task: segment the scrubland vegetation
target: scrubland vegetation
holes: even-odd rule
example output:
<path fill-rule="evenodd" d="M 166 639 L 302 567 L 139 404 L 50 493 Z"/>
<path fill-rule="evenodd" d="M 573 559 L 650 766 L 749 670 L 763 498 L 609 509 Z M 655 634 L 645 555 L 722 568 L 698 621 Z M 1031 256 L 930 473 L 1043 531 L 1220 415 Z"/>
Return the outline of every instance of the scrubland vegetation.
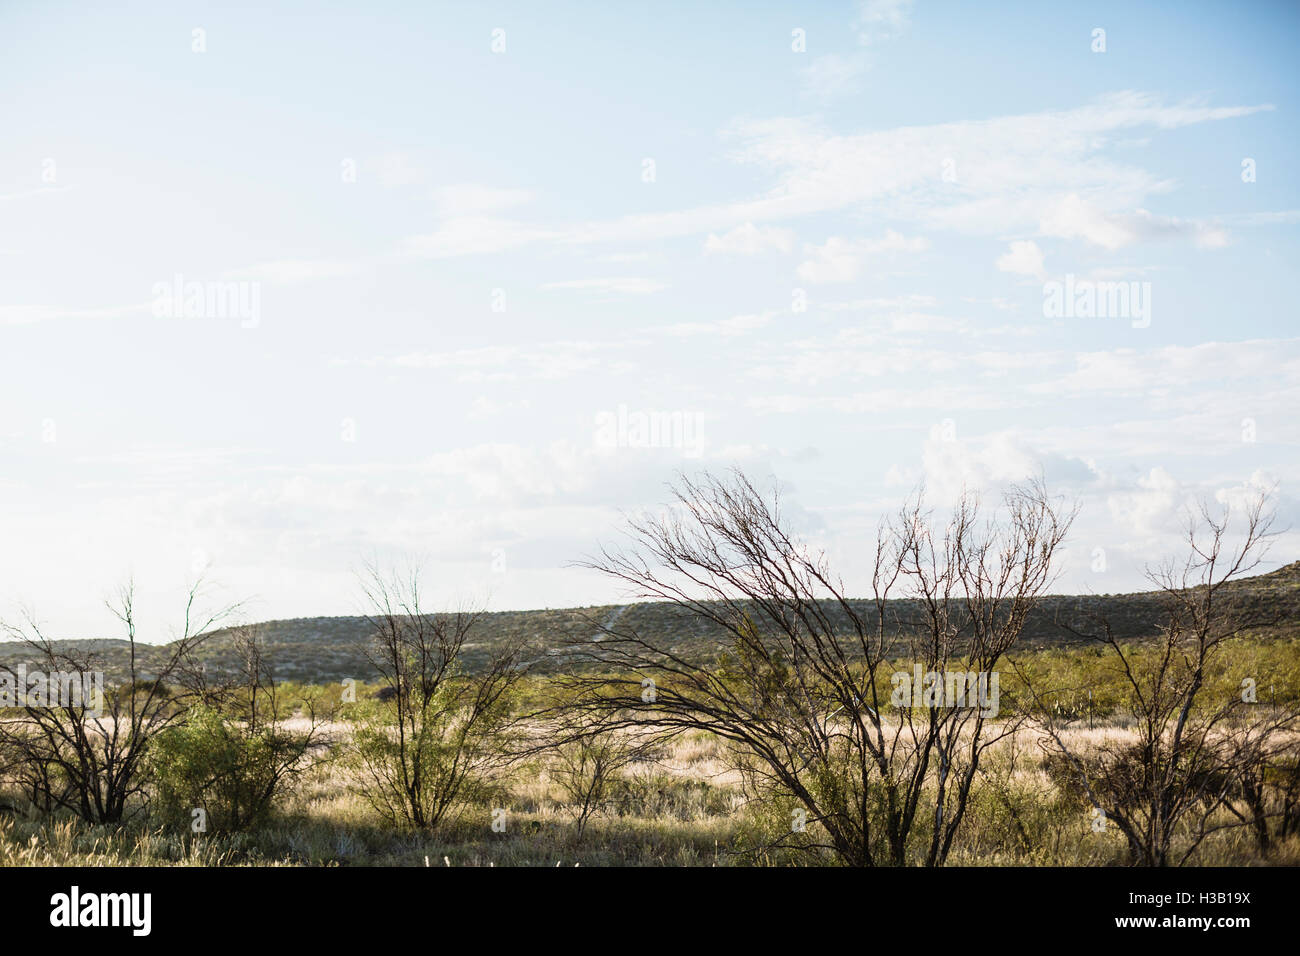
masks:
<path fill-rule="evenodd" d="M 128 637 L 102 701 L 12 707 L 0 714 L 0 865 L 718 865 L 1262 865 L 1300 863 L 1300 642 L 1291 613 L 1295 566 L 1273 575 L 1254 575 L 1271 533 L 1264 500 L 1235 517 L 1202 513 L 1188 529 L 1187 556 L 1156 569 L 1142 634 L 1086 607 L 1055 619 L 1063 637 L 1047 646 L 1023 639 L 1053 581 L 1053 562 L 1072 515 L 1037 486 L 1013 490 L 997 509 L 964 499 L 942 520 L 914 498 L 879 531 L 872 598 L 850 600 L 824 563 L 788 533 L 777 501 L 736 476 L 682 482 L 675 511 L 631 523 L 626 547 L 604 550 L 590 565 L 621 579 L 636 596 L 667 601 L 709 641 L 684 640 L 670 629 L 637 627 L 638 615 L 596 615 L 574 633 L 475 641 L 481 615 L 427 611 L 418 575 L 371 569 L 361 586 L 371 611 L 360 653 L 369 664 L 360 681 L 287 679 L 257 627 L 217 629 L 223 615 L 196 615 L 194 591 L 178 641 L 136 655 L 131 591 L 117 604 Z M 76 674 L 106 668 L 94 647 L 51 641 L 29 623 L 10 627 L 28 667 Z M 943 675 L 983 676 L 978 699 L 943 697 Z M 200 652 L 216 633 L 227 643 L 220 668 Z M 913 673 L 939 676 L 921 697 L 911 697 Z"/>
<path fill-rule="evenodd" d="M 360 795 L 357 776 L 339 759 L 322 759 L 277 795 L 271 813 L 252 827 L 232 832 L 215 825 L 207 834 L 192 834 L 188 812 L 171 824 L 159 816 L 142 816 L 119 826 L 88 824 L 71 813 L 35 814 L 22 811 L 11 792 L 10 811 L 0 816 L 0 865 L 186 865 L 613 866 L 716 866 L 834 864 L 828 855 L 782 847 L 791 819 L 790 802 L 755 800 L 746 790 L 723 743 L 715 737 L 695 732 L 680 738 L 653 760 L 632 762 L 611 780 L 584 830 L 579 829 L 580 806 L 555 773 L 538 765 L 522 767 L 502 781 L 501 804 L 508 810 L 503 833 L 491 830 L 496 802 L 465 802 L 454 817 L 432 830 L 392 826 Z M 1113 828 L 1096 833 L 1090 808 L 1068 781 L 1052 771 L 1027 730 L 992 753 L 948 863 L 952 865 L 1125 865 L 1128 861 L 1124 837 Z M 1300 846 L 1293 809 L 1289 824 L 1279 816 L 1269 823 L 1276 839 L 1265 857 L 1250 830 L 1236 825 L 1203 844 L 1190 862 L 1197 865 L 1300 865 Z M 1132 737 L 1131 731 L 1109 723 L 1073 732 L 1079 748 Z M 1284 767 L 1274 783 L 1278 806 L 1287 798 Z M 1292 808 L 1296 800 L 1295 765 L 1290 766 Z M 1230 812 L 1222 812 L 1222 823 L 1238 822 Z"/>

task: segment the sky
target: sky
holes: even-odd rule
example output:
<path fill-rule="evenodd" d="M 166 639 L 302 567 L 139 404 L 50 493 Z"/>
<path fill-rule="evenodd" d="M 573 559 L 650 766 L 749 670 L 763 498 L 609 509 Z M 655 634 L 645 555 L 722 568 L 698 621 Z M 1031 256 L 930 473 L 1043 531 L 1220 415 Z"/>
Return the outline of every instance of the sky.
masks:
<path fill-rule="evenodd" d="M 852 593 L 867 594 L 876 524 L 918 486 L 939 507 L 966 489 L 993 502 L 1006 486 L 1038 474 L 1081 509 L 1059 565 L 1058 591 L 1111 593 L 1142 588 L 1144 566 L 1180 551 L 1180 514 L 1199 501 L 1234 506 L 1271 487 L 1282 527 L 1295 527 L 1300 359 L 1296 298 L 1300 203 L 1296 6 L 1287 4 L 866 2 L 657 4 L 523 3 L 74 3 L 3 1 L 0 20 L 0 613 L 32 612 L 53 636 L 117 636 L 105 598 L 133 577 L 145 640 L 169 638 L 197 575 L 210 602 L 243 601 L 249 620 L 361 612 L 357 571 L 366 561 L 421 563 L 430 605 L 525 609 L 620 602 L 627 592 L 575 563 L 617 538 L 624 514 L 662 507 L 675 474 L 739 467 L 764 487 L 780 486 L 794 530 L 820 549 Z M 1300 533 L 1277 538 L 1267 568 L 1300 558 Z"/>

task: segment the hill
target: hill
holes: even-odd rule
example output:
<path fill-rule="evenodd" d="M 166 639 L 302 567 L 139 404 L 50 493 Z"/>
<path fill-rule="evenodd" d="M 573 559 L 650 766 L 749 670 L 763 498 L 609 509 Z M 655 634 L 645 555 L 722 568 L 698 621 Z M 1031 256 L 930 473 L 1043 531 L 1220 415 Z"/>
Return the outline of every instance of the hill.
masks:
<path fill-rule="evenodd" d="M 466 664 L 472 668 L 508 641 L 523 639 L 531 645 L 533 664 L 541 671 L 559 670 L 572 658 L 565 642 L 599 633 L 600 625 L 628 628 L 705 659 L 717 653 L 721 632 L 666 601 L 567 609 L 487 612 L 476 624 L 465 649 Z M 256 625 L 278 678 L 303 682 L 334 682 L 350 677 L 364 682 L 375 676 L 363 650 L 373 630 L 364 616 L 277 619 Z M 1154 635 L 1162 614 L 1161 595 L 1157 592 L 1095 595 L 1054 595 L 1043 598 L 1030 618 L 1022 636 L 1022 648 L 1046 648 L 1074 640 L 1060 622 L 1084 626 L 1096 614 L 1108 619 L 1120 637 L 1136 639 Z M 1300 627 L 1300 561 L 1269 573 L 1243 579 L 1232 586 L 1237 596 L 1254 608 L 1266 610 L 1279 622 L 1274 630 L 1289 634 Z M 65 646 L 94 651 L 104 659 L 110 681 L 125 671 L 129 646 L 124 640 L 98 639 L 61 642 Z M 230 628 L 213 632 L 200 648 L 198 658 L 215 671 L 233 670 L 236 662 Z M 15 664 L 30 657 L 30 652 L 20 643 L 0 642 L 0 663 Z M 921 610 L 914 601 L 890 601 L 890 614 L 905 620 Z M 852 601 L 856 611 L 869 619 L 874 612 L 867 600 Z M 162 653 L 159 647 L 146 646 L 144 670 Z M 837 608 L 830 619 L 847 620 Z"/>

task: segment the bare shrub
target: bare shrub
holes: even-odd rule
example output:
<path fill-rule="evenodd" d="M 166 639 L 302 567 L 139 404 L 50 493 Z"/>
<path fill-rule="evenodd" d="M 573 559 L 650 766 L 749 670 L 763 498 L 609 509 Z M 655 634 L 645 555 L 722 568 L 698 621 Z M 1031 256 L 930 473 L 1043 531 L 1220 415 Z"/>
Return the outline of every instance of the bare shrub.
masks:
<path fill-rule="evenodd" d="M 1007 493 L 1000 516 L 984 520 L 975 497 L 963 496 L 947 522 L 937 526 L 919 494 L 878 530 L 871 601 L 853 602 L 823 559 L 793 537 L 781 515 L 779 496 L 763 497 L 743 475 L 682 479 L 674 491 L 674 508 L 666 514 L 631 519 L 628 546 L 603 552 L 587 565 L 626 583 L 636 596 L 671 601 L 725 635 L 722 659 L 713 662 L 616 621 L 574 648 L 594 670 L 566 678 L 581 707 L 612 727 L 711 732 L 729 744 L 751 788 L 785 797 L 806 813 L 809 829 L 797 845 L 828 851 L 846 864 L 944 863 L 959 829 L 983 752 L 1008 731 L 979 708 L 911 703 L 889 712 L 891 675 L 901 663 L 933 672 L 992 673 L 1021 632 L 1029 610 L 1051 581 L 1051 562 L 1073 515 L 1063 515 L 1039 483 Z M 889 598 L 910 597 L 903 612 Z"/>
<path fill-rule="evenodd" d="M 579 718 L 577 726 L 570 726 L 553 749 L 548 771 L 566 797 L 575 814 L 576 836 L 581 839 L 590 818 L 606 804 L 613 788 L 626 768 L 654 757 L 658 750 L 656 743 L 628 729 L 607 729 L 596 722 Z"/>
<path fill-rule="evenodd" d="M 173 642 L 155 651 L 154 663 L 147 668 L 142 660 L 144 651 L 137 640 L 133 585 L 127 584 L 110 607 L 122 623 L 129 646 L 125 680 L 118 688 L 104 688 L 101 701 L 69 699 L 47 702 L 27 701 L 17 718 L 0 722 L 0 748 L 10 753 L 18 783 L 34 807 L 45 812 L 68 809 L 89 822 L 115 824 L 146 805 L 147 757 L 157 735 L 182 719 L 189 707 L 201 698 L 197 677 L 200 670 L 194 655 L 215 624 L 235 611 L 233 606 L 202 616 L 195 616 L 200 584 L 191 588 L 186 603 L 183 630 Z M 31 616 L 16 625 L 3 625 L 4 632 L 24 645 L 33 665 L 47 674 L 61 673 L 89 687 L 102 679 L 107 666 L 101 655 L 48 639 Z M 16 684 L 19 675 L 9 666 L 0 667 Z"/>
<path fill-rule="evenodd" d="M 1126 838 L 1130 863 L 1153 866 L 1185 863 L 1210 834 L 1235 826 L 1252 826 L 1268 845 L 1263 790 L 1267 767 L 1277 759 L 1278 746 L 1298 719 L 1294 706 L 1277 707 L 1247 700 L 1244 693 L 1220 696 L 1205 689 L 1231 639 L 1272 622 L 1272 614 L 1237 583 L 1260 565 L 1272 536 L 1267 494 L 1259 496 L 1244 508 L 1244 525 L 1235 537 L 1230 533 L 1233 515 L 1227 506 L 1217 515 L 1205 505 L 1188 517 L 1185 536 L 1188 552 L 1181 562 L 1168 561 L 1147 574 L 1164 599 L 1165 615 L 1157 640 L 1148 643 L 1120 641 L 1109 621 L 1097 618 L 1087 630 L 1068 625 L 1073 632 L 1104 647 L 1122 676 L 1126 695 L 1123 709 L 1133 720 L 1136 740 L 1105 741 L 1088 753 L 1071 744 L 1063 731 L 1071 724 L 1052 703 L 1052 693 L 1041 687 L 1029 689 L 1056 779 L 1076 786 L 1088 804 L 1103 814 Z M 1243 798 L 1249 811 L 1243 814 L 1232 803 Z"/>
<path fill-rule="evenodd" d="M 470 671 L 463 657 L 477 613 L 431 614 L 422 609 L 418 572 L 401 577 L 370 567 L 363 582 L 375 635 L 367 653 L 382 680 L 388 699 L 369 701 L 359 707 L 353 754 L 361 773 L 361 794 L 391 823 L 430 829 L 469 804 L 485 800 L 495 789 L 494 775 L 510 760 L 510 736 L 517 723 L 511 707 L 512 693 L 525 673 L 522 643 L 515 642 L 495 652 L 482 666 Z"/>

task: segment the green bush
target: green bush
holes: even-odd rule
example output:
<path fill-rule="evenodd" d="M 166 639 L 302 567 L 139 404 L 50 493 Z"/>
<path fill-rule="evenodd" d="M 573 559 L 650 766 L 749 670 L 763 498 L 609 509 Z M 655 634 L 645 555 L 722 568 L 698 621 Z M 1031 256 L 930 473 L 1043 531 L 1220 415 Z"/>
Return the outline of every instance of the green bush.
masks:
<path fill-rule="evenodd" d="M 277 724 L 268 724 L 251 731 L 246 723 L 232 720 L 211 707 L 196 707 L 183 722 L 160 733 L 152 748 L 152 764 L 157 787 L 157 808 L 166 820 L 193 822 L 195 809 L 205 810 L 207 828 L 221 832 L 242 831 L 264 821 L 288 776 L 293 773 L 311 745 L 310 735 L 287 733 Z"/>

